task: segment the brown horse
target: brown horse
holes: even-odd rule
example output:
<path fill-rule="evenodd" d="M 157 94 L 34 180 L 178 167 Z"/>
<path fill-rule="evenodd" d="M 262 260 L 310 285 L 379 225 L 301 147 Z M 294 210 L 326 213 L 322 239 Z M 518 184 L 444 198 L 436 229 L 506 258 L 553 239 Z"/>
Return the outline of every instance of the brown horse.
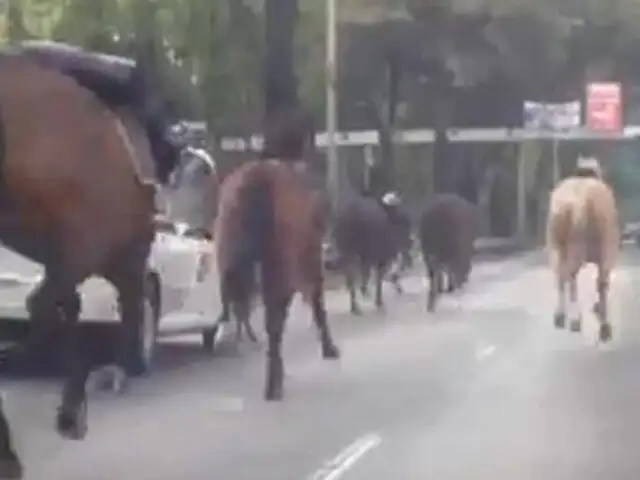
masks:
<path fill-rule="evenodd" d="M 217 259 L 221 282 L 221 295 L 225 305 L 234 305 L 235 314 L 243 316 L 242 323 L 248 325 L 249 305 L 255 284 L 256 267 L 260 267 L 260 285 L 265 311 L 265 326 L 268 339 L 267 358 L 267 376 L 264 396 L 268 400 L 282 399 L 284 370 L 281 354 L 281 346 L 288 310 L 294 294 L 298 291 L 311 307 L 314 321 L 318 329 L 323 357 L 335 359 L 340 356 L 328 327 L 323 288 L 322 241 L 325 226 L 324 206 L 320 197 L 311 191 L 306 183 L 305 173 L 296 167 L 302 163 L 290 164 L 297 158 L 301 158 L 305 142 L 304 136 L 294 127 L 287 125 L 270 143 L 273 152 L 279 152 L 284 160 L 267 159 L 250 161 L 232 172 L 222 183 L 219 201 L 219 212 L 214 228 L 217 247 Z"/>
<path fill-rule="evenodd" d="M 557 278 L 558 300 L 554 321 L 557 328 L 564 328 L 567 315 L 566 286 L 569 285 L 569 315 L 571 331 L 580 331 L 582 322 L 577 295 L 577 276 L 584 263 L 594 263 L 598 268 L 597 283 L 598 299 L 594 307 L 599 323 L 599 339 L 603 342 L 609 341 L 613 333 L 608 318 L 607 300 L 610 276 L 616 262 L 620 246 L 620 237 L 618 213 L 615 198 L 612 190 L 603 180 L 599 162 L 593 157 L 581 157 L 578 162 L 578 167 L 574 175 L 561 181 L 551 193 L 547 230 L 547 246 L 550 256 L 551 265 Z"/>
<path fill-rule="evenodd" d="M 74 77 L 40 65 L 19 51 L 11 50 L 0 53 L 0 243 L 43 265 L 46 276 L 29 298 L 27 307 L 32 326 L 32 334 L 36 336 L 55 325 L 61 327 L 66 378 L 57 420 L 57 428 L 62 437 L 82 439 L 87 433 L 87 405 L 85 384 L 91 368 L 88 349 L 81 338 L 77 322 L 81 306 L 76 287 L 90 276 L 99 275 L 110 281 L 118 291 L 122 324 L 117 360 L 130 371 L 141 370 L 143 364 L 136 347 L 139 343 L 148 255 L 154 236 L 155 186 L 160 170 L 172 171 L 170 160 L 161 166 L 151 152 L 154 138 L 125 103 L 118 105 L 118 114 L 94 92 L 79 85 Z M 0 410 L 0 478 L 21 478 L 22 466 L 11 444 L 8 422 Z M 145 76 L 132 73 L 130 89 L 140 95 L 145 90 L 137 82 Z M 111 79 L 104 73 L 105 85 Z"/>

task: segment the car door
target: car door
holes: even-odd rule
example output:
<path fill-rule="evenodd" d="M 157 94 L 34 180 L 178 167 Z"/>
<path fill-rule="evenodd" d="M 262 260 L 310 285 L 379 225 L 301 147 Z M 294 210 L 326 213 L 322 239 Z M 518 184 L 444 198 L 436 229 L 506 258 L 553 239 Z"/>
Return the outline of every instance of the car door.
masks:
<path fill-rule="evenodd" d="M 203 310 L 210 310 L 215 307 L 207 304 L 217 300 L 217 284 L 211 281 L 211 274 L 216 269 L 212 268 L 213 244 L 208 238 L 207 232 L 195 230 L 189 230 L 183 223 L 170 226 L 166 225 L 158 228 L 151 256 L 151 264 L 160 276 L 162 287 L 162 316 L 178 313 L 191 313 L 202 314 Z"/>
<path fill-rule="evenodd" d="M 158 221 L 156 225 L 156 234 L 149 261 L 150 266 L 160 277 L 162 301 L 162 316 L 177 310 L 181 309 L 194 283 L 197 268 L 198 256 L 192 240 L 183 238 L 175 224 L 168 221 Z"/>
<path fill-rule="evenodd" d="M 208 325 L 216 321 L 220 308 L 218 279 L 218 273 L 215 264 L 214 244 L 208 237 L 203 235 L 197 231 L 190 232 L 190 238 L 192 242 L 191 247 L 195 253 L 194 260 L 194 270 L 193 281 L 190 289 L 186 296 L 182 309 L 184 313 L 195 314 L 201 316 L 204 325 Z"/>

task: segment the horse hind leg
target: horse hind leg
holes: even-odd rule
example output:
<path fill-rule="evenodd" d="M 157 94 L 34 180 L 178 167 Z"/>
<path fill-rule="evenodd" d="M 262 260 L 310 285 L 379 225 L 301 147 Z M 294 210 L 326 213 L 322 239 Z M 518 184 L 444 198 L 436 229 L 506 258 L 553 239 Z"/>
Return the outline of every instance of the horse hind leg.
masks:
<path fill-rule="evenodd" d="M 383 296 L 383 285 L 385 274 L 387 270 L 387 266 L 385 263 L 381 263 L 376 265 L 375 274 L 376 289 L 375 294 L 375 302 L 376 308 L 380 311 L 385 311 L 385 306 Z"/>
<path fill-rule="evenodd" d="M 556 328 L 561 329 L 565 328 L 567 315 L 567 294 L 566 290 L 567 278 L 564 271 L 565 267 L 560 267 L 556 275 L 556 279 L 557 301 L 554 316 L 554 324 Z"/>
<path fill-rule="evenodd" d="M 569 283 L 569 328 L 571 332 L 577 333 L 581 331 L 582 327 L 582 318 L 578 301 L 577 288 L 577 272 L 570 277 Z"/>
<path fill-rule="evenodd" d="M 36 292 L 31 295 L 28 302 L 29 317 L 36 324 L 49 321 L 53 311 L 63 318 L 62 327 L 62 358 L 66 377 L 64 385 L 61 404 L 58 410 L 56 421 L 57 429 L 60 435 L 66 438 L 78 440 L 83 439 L 88 431 L 87 414 L 86 384 L 91 370 L 91 364 L 79 323 L 81 304 L 80 298 L 76 291 L 77 277 L 66 275 L 59 269 L 48 268 L 45 277 Z"/>
<path fill-rule="evenodd" d="M 243 300 L 245 301 L 237 301 L 233 303 L 233 307 L 234 315 L 236 318 L 237 323 L 236 328 L 236 342 L 240 342 L 242 334 L 242 330 L 244 329 L 249 339 L 252 343 L 258 343 L 258 338 L 251 324 L 250 319 L 251 308 L 250 297 Z"/>
<path fill-rule="evenodd" d="M 404 292 L 400 280 L 403 269 L 402 263 L 403 261 L 401 254 L 398 254 L 390 269 L 391 270 L 389 275 L 390 281 L 393 285 L 398 295 L 402 295 Z"/>
<path fill-rule="evenodd" d="M 265 328 L 268 340 L 267 353 L 267 363 L 266 382 L 264 396 L 266 401 L 274 401 L 281 400 L 283 396 L 284 368 L 282 357 L 282 343 L 286 319 L 292 298 L 292 294 L 280 296 L 276 296 L 265 291 Z"/>
<path fill-rule="evenodd" d="M 227 273 L 221 285 L 221 295 L 223 307 L 219 320 L 228 323 L 231 311 L 236 321 L 236 333 L 235 337 L 236 345 L 239 345 L 242 338 L 242 331 L 245 330 L 250 340 L 255 343 L 258 341 L 257 337 L 250 323 L 251 304 L 256 288 L 255 270 L 251 268 L 238 268 Z"/>
<path fill-rule="evenodd" d="M 79 325 L 80 303 L 78 293 L 74 292 L 62 302 L 65 302 L 61 307 L 65 315 L 64 330 L 63 358 L 67 375 L 67 379 L 64 386 L 62 403 L 59 409 L 57 419 L 57 429 L 62 436 L 70 439 L 79 440 L 84 438 L 88 432 L 86 387 L 90 374 L 92 364 L 86 342 Z"/>
<path fill-rule="evenodd" d="M 345 277 L 345 284 L 349 293 L 350 301 L 350 310 L 352 314 L 357 316 L 362 315 L 362 311 L 358 302 L 356 292 L 355 281 L 356 273 L 355 275 L 356 266 L 353 259 L 346 259 L 345 264 L 345 269 L 344 273 Z"/>
<path fill-rule="evenodd" d="M 334 342 L 328 323 L 323 289 L 320 286 L 313 294 L 311 301 L 311 305 L 313 320 L 317 328 L 321 347 L 322 357 L 326 359 L 338 359 L 340 356 L 340 352 Z"/>
<path fill-rule="evenodd" d="M 141 337 L 145 334 L 143 322 L 145 318 L 145 290 L 147 286 L 147 260 L 150 249 L 150 242 L 140 241 L 132 244 L 130 248 L 118 255 L 106 273 L 105 278 L 109 280 L 117 291 L 121 323 L 113 357 L 114 363 L 109 367 L 114 373 L 113 391 L 121 392 L 125 385 L 125 381 L 128 376 L 140 375 L 146 373 L 151 359 L 144 356 L 150 353 L 143 351 Z"/>
<path fill-rule="evenodd" d="M 23 478 L 23 468 L 22 463 L 15 449 L 13 442 L 10 425 L 7 418 L 0 398 L 0 479 L 19 479 Z"/>
<path fill-rule="evenodd" d="M 598 272 L 597 287 L 598 300 L 594 306 L 594 310 L 599 322 L 599 340 L 603 343 L 610 341 L 612 337 L 612 327 L 608 320 L 608 302 L 609 280 L 609 272 L 600 267 Z"/>
<path fill-rule="evenodd" d="M 437 300 L 442 288 L 442 270 L 438 261 L 429 261 L 426 266 L 428 283 L 427 302 L 427 311 L 430 313 L 434 313 Z"/>
<path fill-rule="evenodd" d="M 369 296 L 369 292 L 368 288 L 370 279 L 371 267 L 366 261 L 361 261 L 361 282 L 360 291 L 361 295 L 365 298 Z"/>

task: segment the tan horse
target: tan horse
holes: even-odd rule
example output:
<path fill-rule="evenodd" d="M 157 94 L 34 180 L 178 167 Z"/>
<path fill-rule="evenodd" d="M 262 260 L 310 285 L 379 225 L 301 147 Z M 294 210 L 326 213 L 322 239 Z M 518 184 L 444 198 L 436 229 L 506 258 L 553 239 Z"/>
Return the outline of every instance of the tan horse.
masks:
<path fill-rule="evenodd" d="M 604 182 L 598 160 L 592 157 L 580 157 L 574 175 L 561 181 L 551 192 L 546 241 L 552 267 L 557 279 L 558 303 L 554 317 L 555 327 L 564 328 L 568 315 L 571 331 L 577 332 L 581 330 L 581 315 L 577 298 L 577 275 L 584 264 L 593 263 L 598 267 L 597 284 L 598 299 L 593 308 L 599 322 L 599 340 L 605 342 L 611 339 L 612 331 L 608 318 L 608 310 L 607 299 L 611 272 L 615 265 L 620 248 L 620 235 L 617 206 L 612 189 Z M 568 283 L 569 289 L 569 305 L 567 306 L 566 288 Z"/>

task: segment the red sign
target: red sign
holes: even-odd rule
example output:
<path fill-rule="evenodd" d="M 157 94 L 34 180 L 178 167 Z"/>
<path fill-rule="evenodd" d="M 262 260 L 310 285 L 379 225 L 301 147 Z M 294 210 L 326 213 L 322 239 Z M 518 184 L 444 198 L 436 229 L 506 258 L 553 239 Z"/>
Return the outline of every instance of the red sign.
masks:
<path fill-rule="evenodd" d="M 610 132 L 619 131 L 623 128 L 622 113 L 622 95 L 620 83 L 593 83 L 587 85 L 586 100 L 586 122 L 589 129 L 595 131 Z"/>

